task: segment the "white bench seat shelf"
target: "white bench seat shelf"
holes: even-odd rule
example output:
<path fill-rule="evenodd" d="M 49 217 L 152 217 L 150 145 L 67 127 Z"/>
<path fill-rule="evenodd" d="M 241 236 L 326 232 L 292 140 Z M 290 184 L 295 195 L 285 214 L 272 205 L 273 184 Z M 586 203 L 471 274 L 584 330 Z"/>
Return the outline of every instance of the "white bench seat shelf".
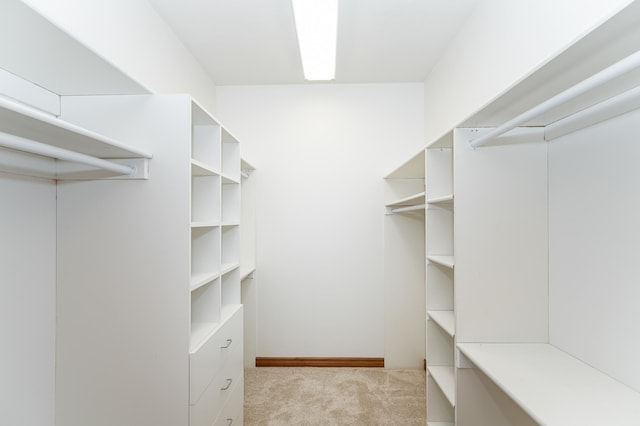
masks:
<path fill-rule="evenodd" d="M 636 425 L 640 424 L 640 393 L 626 386 L 577 359 L 549 344 L 506 344 L 460 343 L 457 348 L 480 370 L 485 374 L 517 404 L 538 423 L 546 425 Z"/>

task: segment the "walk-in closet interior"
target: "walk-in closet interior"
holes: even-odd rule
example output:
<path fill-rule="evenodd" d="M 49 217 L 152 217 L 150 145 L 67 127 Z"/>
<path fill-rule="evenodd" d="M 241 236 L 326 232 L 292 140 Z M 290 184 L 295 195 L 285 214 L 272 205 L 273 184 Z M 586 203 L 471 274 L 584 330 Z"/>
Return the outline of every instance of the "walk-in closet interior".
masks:
<path fill-rule="evenodd" d="M 416 1 L 340 0 L 337 69 L 334 81 L 305 81 L 296 50 L 274 49 L 273 38 L 256 41 L 267 26 L 288 49 L 296 38 L 290 0 L 213 2 L 159 0 L 1 0 L 0 9 L 0 425 L 12 426 L 212 426 L 249 424 L 244 417 L 246 371 L 274 365 L 418 370 L 426 382 L 426 426 L 640 425 L 639 313 L 640 187 L 640 4 L 639 0 L 512 0 Z M 436 34 L 425 29 L 427 12 L 448 24 Z M 421 61 L 423 45 L 437 35 Z"/>

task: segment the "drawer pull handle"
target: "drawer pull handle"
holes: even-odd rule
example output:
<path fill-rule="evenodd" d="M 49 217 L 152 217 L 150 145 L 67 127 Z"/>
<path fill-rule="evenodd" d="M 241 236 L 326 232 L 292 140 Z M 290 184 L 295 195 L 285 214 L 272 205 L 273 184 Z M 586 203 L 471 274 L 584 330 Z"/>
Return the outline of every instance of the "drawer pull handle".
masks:
<path fill-rule="evenodd" d="M 223 390 L 228 390 L 230 387 L 232 383 L 232 379 L 226 379 L 226 385 L 223 387 L 219 389 Z"/>
<path fill-rule="evenodd" d="M 224 349 L 229 348 L 232 343 L 232 339 L 228 339 L 226 341 L 226 345 L 224 346 L 219 347 L 222 349 Z"/>
<path fill-rule="evenodd" d="M 233 420 L 234 419 L 230 418 L 225 419 L 227 420 L 227 425 L 230 426 L 233 424 Z"/>

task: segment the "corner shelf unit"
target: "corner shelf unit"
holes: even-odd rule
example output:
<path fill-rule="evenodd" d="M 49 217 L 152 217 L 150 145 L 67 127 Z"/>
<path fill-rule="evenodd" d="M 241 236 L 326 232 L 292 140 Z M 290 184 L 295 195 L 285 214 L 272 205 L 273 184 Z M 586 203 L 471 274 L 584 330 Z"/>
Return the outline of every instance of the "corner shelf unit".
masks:
<path fill-rule="evenodd" d="M 385 201 L 384 237 L 385 245 L 385 277 L 385 368 L 422 368 L 424 362 L 425 336 L 425 300 L 424 296 L 425 252 L 424 234 L 426 198 L 425 183 L 425 151 L 422 149 L 408 160 L 384 177 Z M 397 333 L 400 328 L 404 333 Z"/>
<path fill-rule="evenodd" d="M 428 145 L 426 151 L 426 238 L 426 296 L 427 318 L 426 343 L 427 365 L 427 419 L 429 425 L 452 424 L 455 420 L 456 393 L 454 360 L 455 348 L 454 274 L 454 251 L 453 238 L 454 226 L 453 163 L 453 134 L 448 133 Z"/>

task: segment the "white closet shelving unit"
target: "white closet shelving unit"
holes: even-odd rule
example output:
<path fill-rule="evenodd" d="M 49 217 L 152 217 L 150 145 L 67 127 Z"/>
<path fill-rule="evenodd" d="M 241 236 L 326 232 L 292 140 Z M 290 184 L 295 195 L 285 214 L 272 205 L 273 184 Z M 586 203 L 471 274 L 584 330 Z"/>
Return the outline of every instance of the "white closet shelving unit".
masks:
<path fill-rule="evenodd" d="M 425 151 L 421 150 L 406 162 L 387 175 L 384 180 L 385 188 L 385 323 L 385 368 L 421 368 L 425 358 L 424 347 L 425 330 L 424 281 L 425 265 L 424 254 L 425 182 Z"/>
<path fill-rule="evenodd" d="M 427 364 L 427 415 L 428 425 L 442 425 L 453 424 L 456 397 L 454 360 L 455 336 L 454 289 L 454 259 L 453 234 L 454 230 L 453 159 L 453 138 L 451 132 L 429 144 L 426 150 L 426 240 L 426 296 L 427 318 L 426 344 Z"/>
<path fill-rule="evenodd" d="M 192 105 L 191 176 L 191 323 L 190 350 L 190 425 L 194 426 L 233 422 L 242 424 L 243 376 L 243 311 L 241 302 L 240 271 L 241 164 L 239 141 L 193 101 Z"/>
<path fill-rule="evenodd" d="M 636 215 L 640 214 L 637 183 L 640 179 L 636 160 L 640 156 L 636 141 L 640 110 L 640 2 L 632 3 L 435 142 L 405 164 L 419 170 L 417 158 L 425 161 L 425 193 L 417 184 L 409 190 L 387 192 L 387 213 L 424 209 L 426 226 L 427 400 L 427 425 L 432 426 L 458 425 L 475 426 L 617 424 L 640 425 L 640 376 L 635 365 L 640 353 L 640 340 L 628 331 L 637 320 L 637 275 L 630 256 L 640 250 Z M 394 266 L 394 255 L 386 253 L 387 263 Z"/>
<path fill-rule="evenodd" d="M 640 3 L 634 2 L 492 102 L 454 131 L 455 243 L 456 402 L 455 423 L 462 426 L 619 424 L 640 425 L 640 376 L 635 365 L 640 353 L 640 340 L 628 330 L 638 321 L 637 306 L 629 300 L 638 300 L 637 270 L 620 259 L 640 250 L 636 220 L 640 207 L 637 196 L 638 168 L 633 158 L 639 158 L 636 137 L 640 115 L 640 27 Z"/>
<path fill-rule="evenodd" d="M 4 1 L 0 24 L 3 53 L 0 64 L 0 183 L 5 201 L 1 219 L 16 226 L 0 247 L 17 267 L 2 272 L 6 290 L 15 295 L 2 318 L 16 338 L 2 341 L 11 359 L 22 360 L 2 369 L 3 383 L 0 393 L 13 396 L 0 407 L 0 422 L 46 425 L 183 425 L 242 424 L 243 388 L 243 313 L 240 284 L 240 245 L 241 197 L 240 148 L 237 139 L 188 95 L 154 95 L 17 0 Z M 30 248 L 12 252 L 18 235 L 29 235 Z M 53 57 L 58 60 L 39 66 L 36 59 Z M 16 219 L 28 210 L 31 220 Z M 24 336 L 34 336 L 32 343 L 26 344 Z"/>

